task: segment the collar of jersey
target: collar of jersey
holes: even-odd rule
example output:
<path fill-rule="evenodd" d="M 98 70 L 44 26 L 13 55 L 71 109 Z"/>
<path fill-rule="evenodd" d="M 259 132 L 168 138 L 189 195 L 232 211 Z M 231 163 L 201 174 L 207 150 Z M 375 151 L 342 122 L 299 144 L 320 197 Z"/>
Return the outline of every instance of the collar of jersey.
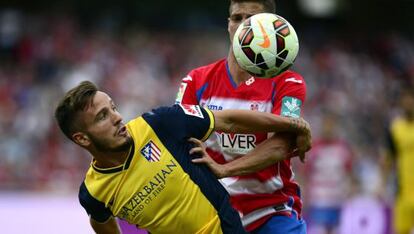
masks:
<path fill-rule="evenodd" d="M 128 154 L 128 156 L 124 164 L 115 167 L 107 168 L 100 168 L 95 166 L 95 159 L 92 163 L 92 166 L 95 171 L 106 174 L 119 172 L 125 170 L 129 168 L 131 162 L 134 155 L 135 149 L 134 143 L 132 143 L 132 145 Z"/>
<path fill-rule="evenodd" d="M 238 86 L 234 80 L 230 72 L 229 65 L 228 66 L 228 62 L 227 59 L 225 63 L 226 69 L 228 76 L 230 82 L 234 89 L 235 87 L 235 90 Z"/>

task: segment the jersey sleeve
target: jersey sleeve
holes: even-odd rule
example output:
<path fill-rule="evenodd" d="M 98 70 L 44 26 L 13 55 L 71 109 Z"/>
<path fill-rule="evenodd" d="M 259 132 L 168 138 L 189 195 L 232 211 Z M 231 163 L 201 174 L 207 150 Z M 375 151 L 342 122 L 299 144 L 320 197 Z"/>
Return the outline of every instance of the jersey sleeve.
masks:
<path fill-rule="evenodd" d="M 168 136 L 187 141 L 188 138 L 192 137 L 203 140 L 203 141 L 207 139 L 213 131 L 214 127 L 214 117 L 211 111 L 197 105 L 178 104 L 171 107 L 163 107 L 156 109 L 149 113 L 144 114 L 143 117 L 153 128 L 157 130 L 158 134 L 168 134 Z"/>
<path fill-rule="evenodd" d="M 181 104 L 181 103 L 185 104 L 189 104 L 198 105 L 199 103 L 196 92 L 196 83 L 195 79 L 196 73 L 193 69 L 187 76 L 182 79 L 178 92 L 176 96 L 175 104 Z"/>
<path fill-rule="evenodd" d="M 84 182 L 83 182 L 80 187 L 79 192 L 79 199 L 80 203 L 82 206 L 86 211 L 91 218 L 100 223 L 104 223 L 106 221 L 112 216 L 112 212 L 108 209 L 110 208 L 105 207 L 105 204 L 99 201 L 92 196 L 87 189 L 87 188 Z"/>
<path fill-rule="evenodd" d="M 279 81 L 279 82 L 275 96 L 273 100 L 273 106 L 272 113 L 277 115 L 297 118 L 301 116 L 303 108 L 304 103 L 306 98 L 306 85 L 304 79 L 299 74 L 292 72 L 287 72 Z"/>

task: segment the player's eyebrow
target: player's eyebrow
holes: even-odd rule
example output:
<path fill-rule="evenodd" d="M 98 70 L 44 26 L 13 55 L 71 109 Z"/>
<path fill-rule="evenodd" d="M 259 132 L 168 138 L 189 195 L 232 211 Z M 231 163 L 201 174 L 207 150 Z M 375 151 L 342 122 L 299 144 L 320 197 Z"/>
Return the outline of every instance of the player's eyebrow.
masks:
<path fill-rule="evenodd" d="M 103 107 L 95 116 L 94 120 L 96 123 L 99 119 L 101 115 L 105 114 L 108 110 L 108 109 L 107 107 Z"/>
<path fill-rule="evenodd" d="M 102 114 L 104 114 L 108 111 L 108 107 L 103 107 L 95 116 L 95 117 L 94 121 L 97 122 Z M 110 104 L 111 108 L 113 107 L 111 106 L 115 106 L 115 105 L 114 101 L 110 98 L 108 98 L 108 100 Z"/>

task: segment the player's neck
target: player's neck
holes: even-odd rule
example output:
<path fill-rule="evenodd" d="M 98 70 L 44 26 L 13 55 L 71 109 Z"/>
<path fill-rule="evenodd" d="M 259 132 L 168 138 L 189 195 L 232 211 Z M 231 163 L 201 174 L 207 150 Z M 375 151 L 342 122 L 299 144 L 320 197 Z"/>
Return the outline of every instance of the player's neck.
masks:
<path fill-rule="evenodd" d="M 236 60 L 233 54 L 232 50 L 230 50 L 227 58 L 229 69 L 229 71 L 232 77 L 234 82 L 238 85 L 242 84 L 241 83 L 246 81 L 251 78 L 251 75 L 245 71 L 238 65 Z"/>
<path fill-rule="evenodd" d="M 129 155 L 130 149 L 128 149 L 128 150 L 120 152 L 114 152 L 110 153 L 106 152 L 105 153 L 101 152 L 91 152 L 92 155 L 95 160 L 95 166 L 99 167 L 100 168 L 110 168 L 118 166 L 124 164 L 127 159 L 128 155 Z"/>

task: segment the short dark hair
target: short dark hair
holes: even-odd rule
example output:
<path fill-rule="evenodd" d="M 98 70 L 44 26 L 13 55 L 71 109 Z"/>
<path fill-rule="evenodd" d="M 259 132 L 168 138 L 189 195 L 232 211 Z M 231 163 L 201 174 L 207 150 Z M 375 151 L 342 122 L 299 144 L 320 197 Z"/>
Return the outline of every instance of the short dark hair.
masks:
<path fill-rule="evenodd" d="M 264 11 L 268 13 L 276 13 L 276 5 L 274 0 L 230 0 L 230 5 L 229 9 L 231 9 L 232 5 L 236 3 L 252 2 L 262 4 L 264 8 Z"/>
<path fill-rule="evenodd" d="M 93 83 L 89 81 L 83 81 L 75 87 L 68 91 L 65 95 L 61 100 L 55 110 L 55 118 L 59 126 L 62 131 L 68 138 L 72 140 L 72 134 L 79 129 L 79 124 L 77 118 L 78 112 L 84 110 L 91 102 L 98 90 L 97 86 Z"/>

